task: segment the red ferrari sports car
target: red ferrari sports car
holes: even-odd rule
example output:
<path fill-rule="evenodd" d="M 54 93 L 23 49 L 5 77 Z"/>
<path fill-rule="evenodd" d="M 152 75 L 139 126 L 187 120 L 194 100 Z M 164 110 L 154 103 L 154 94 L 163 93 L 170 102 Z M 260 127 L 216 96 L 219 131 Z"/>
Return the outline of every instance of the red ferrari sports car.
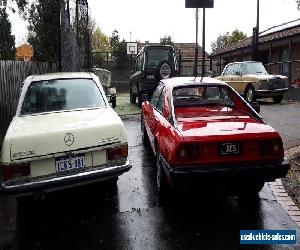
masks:
<path fill-rule="evenodd" d="M 204 78 L 178 77 L 162 80 L 159 84 L 150 101 L 143 102 L 141 114 L 141 120 L 142 138 L 144 143 L 149 143 L 157 159 L 157 188 L 160 194 L 164 193 L 171 188 L 184 187 L 196 184 L 220 185 L 233 195 L 257 194 L 262 188 L 266 181 L 271 181 L 286 175 L 290 165 L 284 158 L 284 152 L 282 140 L 278 132 L 264 122 L 258 113 L 232 88 L 225 83 L 211 78 Z"/>

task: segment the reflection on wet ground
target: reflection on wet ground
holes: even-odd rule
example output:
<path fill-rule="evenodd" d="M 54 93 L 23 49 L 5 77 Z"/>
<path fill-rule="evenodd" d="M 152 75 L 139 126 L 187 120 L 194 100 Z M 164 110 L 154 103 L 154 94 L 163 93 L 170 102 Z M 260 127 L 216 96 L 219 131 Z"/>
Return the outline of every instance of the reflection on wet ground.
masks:
<path fill-rule="evenodd" d="M 266 184 L 257 200 L 246 200 L 240 201 L 235 197 L 223 198 L 208 190 L 197 190 L 191 193 L 177 193 L 162 204 L 158 204 L 155 188 L 155 168 L 153 156 L 142 144 L 140 139 L 139 118 L 124 121 L 129 135 L 129 147 L 130 159 L 133 166 L 131 171 L 120 177 L 116 185 L 110 184 L 96 184 L 49 194 L 45 200 L 36 201 L 31 198 L 19 199 L 18 206 L 14 199 L 7 199 L 7 213 L 10 215 L 6 221 L 7 225 L 3 228 L 7 233 L 0 233 L 0 248 L 5 245 L 4 249 L 239 249 L 239 229 L 294 229 L 295 225 L 281 208 L 274 198 Z M 282 246 L 243 247 L 246 249 L 282 249 Z M 295 246 L 287 246 L 287 249 L 294 249 Z M 299 231 L 296 238 L 300 238 Z"/>

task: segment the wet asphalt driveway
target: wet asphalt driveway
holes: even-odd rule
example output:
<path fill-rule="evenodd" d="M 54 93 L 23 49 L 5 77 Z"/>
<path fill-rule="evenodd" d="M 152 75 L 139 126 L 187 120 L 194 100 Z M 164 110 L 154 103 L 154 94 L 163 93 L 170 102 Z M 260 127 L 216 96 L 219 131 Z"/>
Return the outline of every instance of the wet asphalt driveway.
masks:
<path fill-rule="evenodd" d="M 128 133 L 130 160 L 133 166 L 131 171 L 120 177 L 116 186 L 98 184 L 50 194 L 42 201 L 35 201 L 31 199 L 21 199 L 18 203 L 14 198 L 0 197 L 0 249 L 236 249 L 240 248 L 239 241 L 239 229 L 297 229 L 298 246 L 283 246 L 290 250 L 299 247 L 300 231 L 275 200 L 266 184 L 257 203 L 249 202 L 239 202 L 236 197 L 223 198 L 206 190 L 196 191 L 189 195 L 180 193 L 162 205 L 158 204 L 155 192 L 155 164 L 151 153 L 141 144 L 141 139 L 139 117 L 123 120 Z M 282 134 L 286 148 L 300 144 L 300 119 L 299 115 L 300 103 L 281 105 L 263 103 L 261 115 Z M 282 249 L 282 246 L 252 246 L 245 249 Z"/>

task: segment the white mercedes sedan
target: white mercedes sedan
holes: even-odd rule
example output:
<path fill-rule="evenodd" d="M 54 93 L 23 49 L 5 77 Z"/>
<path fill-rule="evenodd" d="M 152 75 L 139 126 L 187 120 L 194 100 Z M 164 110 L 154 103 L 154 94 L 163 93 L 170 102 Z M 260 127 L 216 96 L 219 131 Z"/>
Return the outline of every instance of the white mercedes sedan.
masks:
<path fill-rule="evenodd" d="M 0 190 L 4 193 L 31 193 L 35 191 L 48 191 L 95 182 L 107 180 L 116 181 L 119 175 L 131 169 L 128 159 L 128 148 L 127 139 L 123 123 L 119 117 L 109 105 L 102 87 L 97 76 L 91 73 L 53 73 L 55 74 L 36 75 L 28 77 L 24 83 L 15 116 L 11 122 L 2 145 L 0 165 Z"/>

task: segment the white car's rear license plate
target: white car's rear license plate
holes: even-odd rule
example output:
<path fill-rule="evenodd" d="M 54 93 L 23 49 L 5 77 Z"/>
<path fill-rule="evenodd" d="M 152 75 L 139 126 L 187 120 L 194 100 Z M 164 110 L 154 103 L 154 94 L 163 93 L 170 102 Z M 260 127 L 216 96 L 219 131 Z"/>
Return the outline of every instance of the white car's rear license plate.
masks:
<path fill-rule="evenodd" d="M 76 155 L 72 157 L 70 157 L 64 156 L 55 158 L 55 162 L 56 172 L 62 172 L 64 171 L 76 169 L 83 168 L 85 167 L 85 158 L 84 154 L 79 154 L 81 155 Z"/>
<path fill-rule="evenodd" d="M 218 150 L 220 155 L 239 155 L 241 152 L 241 143 L 223 143 L 219 145 L 219 150 Z"/>

